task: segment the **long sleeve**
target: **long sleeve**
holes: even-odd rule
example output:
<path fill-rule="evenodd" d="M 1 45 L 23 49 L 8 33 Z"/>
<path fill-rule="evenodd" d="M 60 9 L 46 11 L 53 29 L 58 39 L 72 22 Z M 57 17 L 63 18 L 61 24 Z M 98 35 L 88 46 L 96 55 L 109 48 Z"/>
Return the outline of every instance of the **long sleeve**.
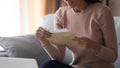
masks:
<path fill-rule="evenodd" d="M 42 45 L 42 46 L 47 53 L 51 58 L 51 59 L 55 59 L 61 61 L 64 59 L 65 53 L 65 46 L 63 45 L 55 45 L 51 43 L 48 41 L 44 42 L 46 41 L 40 40 L 40 42 Z"/>
<path fill-rule="evenodd" d="M 64 23 L 65 19 L 64 21 L 65 15 L 64 17 L 65 9 L 64 11 L 62 6 L 61 8 L 58 9 L 55 14 L 54 25 L 54 29 L 57 30 L 55 29 L 60 29 L 65 28 L 65 21 Z"/>
<path fill-rule="evenodd" d="M 100 21 L 99 19 L 101 28 L 103 34 L 104 40 L 103 38 L 104 42 L 104 47 L 102 47 L 101 51 L 97 56 L 102 59 L 106 61 L 113 62 L 117 59 L 117 42 L 115 28 L 112 13 L 111 15 L 110 9 L 102 9 L 104 10 L 100 12 L 104 14 L 101 14 L 100 17 Z"/>
<path fill-rule="evenodd" d="M 61 45 L 57 45 L 51 44 L 49 45 L 48 45 L 45 47 L 44 48 L 45 50 L 52 59 L 55 59 L 61 61 L 64 59 L 65 53 L 65 46 Z"/>
<path fill-rule="evenodd" d="M 114 67 L 112 63 L 114 63 L 118 56 L 117 53 L 117 41 L 115 29 L 112 13 L 111 13 L 109 8 L 102 4 L 96 3 L 91 5 L 85 10 L 84 11 L 79 13 L 75 13 L 69 6 L 67 7 L 61 8 L 57 11 L 55 15 L 55 19 L 54 23 L 55 27 L 60 29 L 62 28 L 66 28 L 78 37 L 86 37 L 97 42 L 97 43 L 101 45 L 102 48 L 101 49 L 99 53 L 98 51 L 96 55 L 96 52 L 94 50 L 90 49 L 79 48 L 78 46 L 72 45 L 66 46 L 72 51 L 73 55 L 73 59 L 71 64 L 76 68 L 80 68 L 83 64 L 83 66 L 86 65 L 90 66 L 92 68 L 112 68 Z M 77 63 L 76 61 L 77 59 Z"/>

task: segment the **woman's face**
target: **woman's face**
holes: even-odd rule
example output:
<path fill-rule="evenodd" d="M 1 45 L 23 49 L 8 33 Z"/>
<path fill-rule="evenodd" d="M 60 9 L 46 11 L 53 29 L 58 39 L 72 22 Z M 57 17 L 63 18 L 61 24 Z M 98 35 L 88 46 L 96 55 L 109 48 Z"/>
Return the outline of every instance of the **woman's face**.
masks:
<path fill-rule="evenodd" d="M 73 8 L 80 5 L 82 1 L 85 1 L 83 0 L 64 0 L 65 3 L 72 8 Z"/>

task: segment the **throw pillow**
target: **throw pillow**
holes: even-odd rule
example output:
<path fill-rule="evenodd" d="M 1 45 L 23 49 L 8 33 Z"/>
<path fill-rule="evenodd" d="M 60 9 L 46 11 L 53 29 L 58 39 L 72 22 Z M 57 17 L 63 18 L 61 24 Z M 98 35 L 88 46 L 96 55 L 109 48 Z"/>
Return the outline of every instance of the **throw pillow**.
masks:
<path fill-rule="evenodd" d="M 0 42 L 1 46 L 5 49 L 9 57 L 18 57 L 29 58 L 33 58 L 37 60 L 39 64 L 45 60 L 50 59 L 49 57 L 42 47 L 41 47 L 39 42 L 34 35 L 24 35 L 26 36 L 21 36 L 7 37 L 0 37 Z"/>

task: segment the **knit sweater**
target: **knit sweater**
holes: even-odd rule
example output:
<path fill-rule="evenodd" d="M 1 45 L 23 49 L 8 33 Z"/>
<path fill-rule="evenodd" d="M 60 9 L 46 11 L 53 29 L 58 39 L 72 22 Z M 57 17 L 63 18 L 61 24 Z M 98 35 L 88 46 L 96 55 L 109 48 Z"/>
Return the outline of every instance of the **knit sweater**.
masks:
<path fill-rule="evenodd" d="M 67 46 L 61 45 L 51 45 L 45 46 L 45 49 L 52 58 L 55 59 L 62 61 L 63 58 L 64 60 L 65 52 L 65 47 L 67 47 L 72 51 L 73 55 L 73 59 L 70 65 L 71 65 L 75 68 L 114 68 L 114 66 L 113 64 L 117 58 L 117 45 L 116 34 L 114 24 L 112 13 L 110 11 L 109 7 L 108 7 L 104 5 L 99 3 L 97 3 L 89 5 L 86 9 L 82 11 L 77 13 L 73 11 L 73 9 L 68 6 L 63 7 L 59 8 L 57 12 L 55 14 L 55 20 L 54 22 L 55 28 L 66 28 L 74 34 L 75 36 L 80 37 L 86 37 L 99 43 L 102 48 L 101 48 L 100 52 L 96 54 L 93 49 L 85 48 L 79 46 L 71 45 L 65 45 Z"/>

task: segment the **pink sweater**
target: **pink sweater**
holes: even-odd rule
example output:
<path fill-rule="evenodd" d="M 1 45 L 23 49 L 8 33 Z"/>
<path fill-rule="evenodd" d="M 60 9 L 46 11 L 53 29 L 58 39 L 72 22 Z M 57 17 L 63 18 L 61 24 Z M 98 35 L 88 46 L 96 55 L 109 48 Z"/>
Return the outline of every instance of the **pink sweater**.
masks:
<path fill-rule="evenodd" d="M 114 66 L 113 64 L 117 58 L 117 43 L 115 29 L 114 24 L 113 17 L 111 13 L 109 8 L 106 6 L 102 4 L 96 3 L 91 5 L 86 9 L 85 10 L 80 12 L 81 13 L 76 13 L 69 7 L 68 6 L 62 7 L 56 12 L 55 17 L 55 27 L 58 28 L 66 28 L 72 32 L 78 37 L 86 37 L 90 38 L 90 39 L 95 41 L 101 45 L 102 47 L 100 53 L 96 54 L 95 53 L 93 50 L 85 48 L 81 48 L 77 46 L 71 45 L 66 46 L 73 52 L 73 59 L 71 63 L 71 65 L 75 68 L 85 68 L 83 67 L 92 68 L 114 68 Z M 65 46 L 63 45 L 48 45 L 50 46 L 46 46 L 45 48 L 48 53 L 53 59 L 62 60 L 64 58 L 65 54 Z M 59 24 L 59 26 L 56 26 L 56 24 Z"/>

